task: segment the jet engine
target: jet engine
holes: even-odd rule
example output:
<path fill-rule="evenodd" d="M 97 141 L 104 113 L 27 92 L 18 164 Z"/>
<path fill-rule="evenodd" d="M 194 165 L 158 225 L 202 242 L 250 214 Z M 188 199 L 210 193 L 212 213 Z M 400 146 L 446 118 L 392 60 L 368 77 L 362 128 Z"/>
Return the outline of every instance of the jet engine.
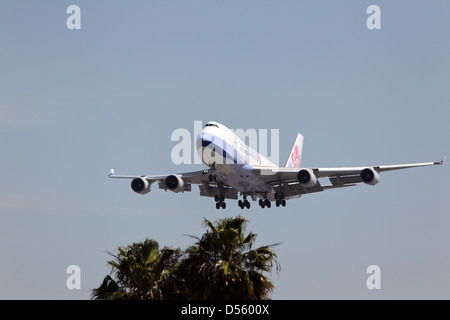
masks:
<path fill-rule="evenodd" d="M 297 174 L 297 178 L 300 184 L 305 187 L 308 188 L 314 187 L 317 183 L 317 178 L 314 173 L 313 170 L 309 169 L 301 169 Z"/>
<path fill-rule="evenodd" d="M 169 175 L 165 180 L 165 184 L 167 188 L 173 192 L 177 193 L 183 191 L 184 189 L 184 182 L 181 177 L 182 176 L 176 175 Z"/>
<path fill-rule="evenodd" d="M 379 181 L 380 180 L 379 173 L 372 168 L 366 168 L 362 170 L 360 176 L 362 181 L 365 183 L 373 186 L 377 184 Z"/>
<path fill-rule="evenodd" d="M 135 191 L 135 192 L 143 195 L 150 192 L 150 185 L 148 181 L 144 178 L 136 178 L 132 180 L 131 185 L 132 190 Z"/>

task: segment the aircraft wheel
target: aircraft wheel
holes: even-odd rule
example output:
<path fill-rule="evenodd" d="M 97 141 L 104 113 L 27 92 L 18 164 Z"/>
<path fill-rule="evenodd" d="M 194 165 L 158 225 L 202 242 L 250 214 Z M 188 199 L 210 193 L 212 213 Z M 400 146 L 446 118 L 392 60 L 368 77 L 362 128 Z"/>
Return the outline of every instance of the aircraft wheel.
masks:
<path fill-rule="evenodd" d="M 220 209 L 221 204 L 218 202 L 216 202 L 216 209 Z"/>
<path fill-rule="evenodd" d="M 286 205 L 286 200 L 282 199 L 281 202 L 281 204 L 284 208 Z"/>
<path fill-rule="evenodd" d="M 285 197 L 283 192 L 277 192 L 274 194 L 275 200 L 281 200 L 285 198 L 283 197 Z"/>
<path fill-rule="evenodd" d="M 269 209 L 271 206 L 271 202 L 267 199 L 266 198 L 264 202 L 265 206 L 267 206 Z"/>
<path fill-rule="evenodd" d="M 245 199 L 244 204 L 247 209 L 250 209 L 250 202 L 247 200 L 246 201 Z"/>
<path fill-rule="evenodd" d="M 227 203 L 223 202 L 222 201 L 221 206 L 224 210 L 226 208 L 226 204 Z"/>
<path fill-rule="evenodd" d="M 279 207 L 280 205 L 280 200 L 277 199 L 276 202 L 276 207 Z"/>

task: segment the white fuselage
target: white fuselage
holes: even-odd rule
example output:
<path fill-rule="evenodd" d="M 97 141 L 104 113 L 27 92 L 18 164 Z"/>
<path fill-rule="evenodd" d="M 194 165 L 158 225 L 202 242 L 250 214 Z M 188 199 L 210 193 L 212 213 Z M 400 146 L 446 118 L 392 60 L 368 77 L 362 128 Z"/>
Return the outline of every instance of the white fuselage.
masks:
<path fill-rule="evenodd" d="M 255 193 L 264 193 L 270 196 L 273 192 L 273 188 L 255 175 L 252 171 L 255 166 L 262 166 L 277 167 L 277 165 L 245 144 L 234 132 L 222 124 L 215 122 L 208 122 L 198 136 L 196 141 L 197 151 L 204 164 L 216 170 L 216 174 L 220 180 L 237 190 L 243 193 L 247 193 L 254 197 Z"/>

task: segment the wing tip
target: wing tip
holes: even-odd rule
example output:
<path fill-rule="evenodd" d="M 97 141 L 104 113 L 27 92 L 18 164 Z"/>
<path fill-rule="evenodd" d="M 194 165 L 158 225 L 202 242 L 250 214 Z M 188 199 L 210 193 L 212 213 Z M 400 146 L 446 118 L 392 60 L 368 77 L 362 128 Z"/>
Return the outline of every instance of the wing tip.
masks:
<path fill-rule="evenodd" d="M 435 161 L 434 164 L 437 165 L 443 165 L 447 157 L 446 155 L 439 161 Z"/>
<path fill-rule="evenodd" d="M 114 176 L 115 172 L 114 169 L 111 169 L 108 175 L 110 177 Z"/>
<path fill-rule="evenodd" d="M 447 157 L 446 155 L 439 161 L 435 162 L 435 164 L 439 165 L 443 165 Z"/>

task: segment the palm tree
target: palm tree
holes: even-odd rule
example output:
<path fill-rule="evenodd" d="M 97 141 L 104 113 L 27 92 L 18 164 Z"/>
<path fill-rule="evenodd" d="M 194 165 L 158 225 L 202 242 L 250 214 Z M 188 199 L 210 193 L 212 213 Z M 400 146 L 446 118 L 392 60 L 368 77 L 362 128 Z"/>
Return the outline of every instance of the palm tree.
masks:
<path fill-rule="evenodd" d="M 92 290 L 91 299 L 215 299 L 267 299 L 274 288 L 267 275 L 275 264 L 277 273 L 281 269 L 272 247 L 277 244 L 252 248 L 256 238 L 256 234 L 252 233 L 245 235 L 246 219 L 239 217 L 221 219 L 213 223 L 206 219 L 203 224 L 209 229 L 201 238 L 190 236 L 198 241 L 184 252 L 179 249 L 165 248 L 160 250 L 157 242 L 150 239 L 124 247 L 118 247 L 118 254 L 109 253 L 114 259 L 107 263 L 112 267 L 110 275 L 105 277 L 99 288 Z"/>
<path fill-rule="evenodd" d="M 99 288 L 92 290 L 92 299 L 133 299 L 137 300 L 150 299 L 174 298 L 177 294 L 175 280 L 171 272 L 177 265 L 181 255 L 180 249 L 164 248 L 161 251 L 157 242 L 148 238 L 144 242 L 138 243 L 134 243 L 126 247 L 119 247 L 117 256 L 109 252 L 109 254 L 115 258 L 107 263 L 112 267 L 111 273 L 118 280 L 114 280 L 111 276 L 107 275 Z M 166 292 L 168 296 L 165 297 Z"/>
<path fill-rule="evenodd" d="M 192 236 L 198 241 L 186 250 L 186 256 L 178 269 L 178 277 L 185 279 L 186 293 L 187 298 L 194 299 L 210 299 L 214 300 L 223 299 L 266 299 L 275 287 L 266 275 L 272 270 L 274 264 L 278 273 L 280 268 L 276 255 L 272 248 L 275 244 L 251 249 L 257 234 L 251 233 L 244 235 L 247 220 L 240 216 L 234 218 L 225 218 L 213 223 L 205 218 L 204 225 L 210 229 L 200 238 Z"/>

